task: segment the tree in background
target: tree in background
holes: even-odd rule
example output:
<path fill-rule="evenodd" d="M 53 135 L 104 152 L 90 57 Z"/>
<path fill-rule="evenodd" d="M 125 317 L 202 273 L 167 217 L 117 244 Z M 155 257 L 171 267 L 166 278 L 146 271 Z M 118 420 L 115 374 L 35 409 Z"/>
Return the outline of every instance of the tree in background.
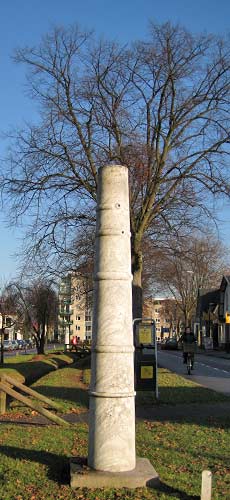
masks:
<path fill-rule="evenodd" d="M 38 354 L 44 354 L 44 347 L 48 331 L 50 327 L 54 328 L 57 321 L 57 295 L 51 284 L 44 281 L 35 281 L 25 286 L 19 283 L 12 283 L 8 285 L 8 295 L 9 299 L 14 306 L 16 312 L 21 319 L 21 325 L 26 333 L 26 336 L 31 335 L 35 342 Z"/>
<path fill-rule="evenodd" d="M 226 251 L 221 243 L 213 236 L 209 233 L 208 237 L 191 234 L 185 238 L 181 238 L 177 240 L 169 240 L 167 248 L 156 251 L 153 249 L 152 254 L 148 255 L 148 260 L 149 264 L 148 268 L 149 276 L 149 287 L 151 290 L 151 283 L 163 292 L 173 297 L 182 313 L 185 324 L 189 324 L 195 312 L 197 302 L 198 290 L 201 288 L 216 288 L 220 286 L 221 278 L 225 274 L 227 266 L 227 260 Z M 154 262 L 151 274 L 151 261 Z"/>
<path fill-rule="evenodd" d="M 173 297 L 169 298 L 165 298 L 161 297 L 161 299 L 157 298 L 157 294 L 144 300 L 143 307 L 143 313 L 145 318 L 154 318 L 157 311 L 157 317 L 160 321 L 162 327 L 167 329 L 168 335 L 170 337 L 177 335 L 178 337 L 180 333 L 180 327 L 183 320 L 183 317 L 181 309 L 178 304 L 179 300 L 177 300 Z M 156 336 L 163 338 L 164 336 L 164 332 L 161 328 L 161 333 L 156 333 Z M 160 325 L 156 322 L 156 328 Z"/>
<path fill-rule="evenodd" d="M 89 33 L 82 33 L 78 27 L 55 29 L 43 39 L 39 47 L 16 50 L 15 61 L 26 65 L 30 97 L 39 105 L 40 117 L 37 124 L 26 125 L 24 129 L 11 134 L 13 145 L 7 168 L 5 161 L 2 167 L 1 181 L 3 196 L 16 223 L 24 215 L 30 215 L 31 225 L 27 235 L 35 252 L 45 255 L 47 261 L 73 250 L 78 231 L 94 229 L 98 166 L 113 163 L 128 165 L 130 182 L 130 206 L 134 317 L 140 317 L 142 312 L 143 241 L 146 236 L 153 240 L 160 235 L 176 232 L 191 222 L 193 209 L 201 213 L 207 208 L 206 195 L 229 195 L 230 75 L 229 40 L 209 35 L 194 35 L 179 26 L 173 26 L 169 23 L 159 25 L 151 23 L 148 38 L 126 47 L 110 41 L 98 41 Z"/>
<path fill-rule="evenodd" d="M 169 299 L 164 300 L 164 301 L 161 306 L 159 311 L 159 315 L 161 319 L 167 318 L 168 320 L 169 333 L 169 337 L 175 336 L 175 334 L 178 338 L 180 334 L 181 325 L 183 320 L 183 315 L 179 304 L 179 300 L 171 299 L 167 298 Z"/>

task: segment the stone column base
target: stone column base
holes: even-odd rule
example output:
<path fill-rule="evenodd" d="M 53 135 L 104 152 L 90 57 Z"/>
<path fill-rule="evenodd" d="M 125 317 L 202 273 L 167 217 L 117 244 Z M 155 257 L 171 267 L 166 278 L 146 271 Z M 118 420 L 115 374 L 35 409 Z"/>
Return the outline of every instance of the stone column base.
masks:
<path fill-rule="evenodd" d="M 153 487 L 157 485 L 159 481 L 159 476 L 147 458 L 137 458 L 135 470 L 123 472 L 105 472 L 92 469 L 87 466 L 87 459 L 78 457 L 76 458 L 72 458 L 70 462 L 70 486 L 73 488 L 87 488 L 91 489 L 102 488 L 123 488 L 123 487 L 132 489 L 142 487 Z"/>

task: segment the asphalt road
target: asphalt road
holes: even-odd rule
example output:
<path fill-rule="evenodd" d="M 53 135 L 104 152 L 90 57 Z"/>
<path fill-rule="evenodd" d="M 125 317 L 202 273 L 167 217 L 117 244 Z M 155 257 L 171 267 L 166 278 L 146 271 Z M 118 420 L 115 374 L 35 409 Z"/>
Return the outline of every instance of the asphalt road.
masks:
<path fill-rule="evenodd" d="M 168 369 L 187 378 L 191 379 L 195 382 L 203 386 L 225 394 L 230 396 L 230 360 L 216 357 L 199 354 L 195 354 L 195 360 L 194 369 L 190 377 L 187 374 L 187 370 L 186 366 L 183 362 L 182 351 L 164 351 L 158 350 L 158 365 Z"/>
<path fill-rule="evenodd" d="M 26 351 L 26 353 L 24 349 L 20 350 L 8 351 L 4 351 L 4 357 L 13 357 L 18 355 L 35 354 L 37 353 L 37 349 L 35 347 L 33 348 L 27 348 Z M 49 344 L 45 346 L 45 351 L 51 349 L 55 349 L 55 344 Z M 62 345 L 60 344 L 56 344 L 56 347 L 60 347 Z M 63 347 L 64 350 L 64 344 L 62 347 Z"/>

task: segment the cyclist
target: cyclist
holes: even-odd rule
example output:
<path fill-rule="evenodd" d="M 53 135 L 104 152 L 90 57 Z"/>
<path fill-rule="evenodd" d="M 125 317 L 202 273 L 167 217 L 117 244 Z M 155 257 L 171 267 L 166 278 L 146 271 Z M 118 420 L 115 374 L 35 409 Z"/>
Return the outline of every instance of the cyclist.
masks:
<path fill-rule="evenodd" d="M 185 347 L 187 343 L 187 348 L 189 343 L 195 345 L 196 341 L 196 339 L 193 332 L 192 333 L 190 327 L 186 327 L 185 330 L 185 331 L 182 335 L 181 339 L 183 344 L 183 363 L 185 364 L 187 363 L 188 349 L 185 348 Z M 193 347 L 192 358 L 192 367 L 194 363 L 194 349 Z"/>

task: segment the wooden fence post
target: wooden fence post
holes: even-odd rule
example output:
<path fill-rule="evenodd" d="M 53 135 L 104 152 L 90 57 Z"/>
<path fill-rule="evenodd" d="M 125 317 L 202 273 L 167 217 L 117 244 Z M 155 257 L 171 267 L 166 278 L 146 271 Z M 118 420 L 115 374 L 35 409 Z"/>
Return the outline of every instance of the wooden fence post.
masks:
<path fill-rule="evenodd" d="M 211 500 L 212 486 L 212 474 L 210 471 L 206 470 L 205 469 L 202 473 L 202 479 L 201 496 L 201 500 Z"/>
<path fill-rule="evenodd" d="M 0 414 L 5 414 L 6 412 L 6 395 L 5 391 L 0 390 Z M 0 377 L 0 381 L 1 383 L 1 379 Z"/>
<path fill-rule="evenodd" d="M 12 389 L 9 385 L 3 382 L 0 382 L 0 392 L 1 390 L 18 400 L 22 402 L 27 406 L 31 408 L 57 424 L 61 425 L 70 426 L 71 424 L 58 416 L 53 414 L 49 411 L 44 408 L 39 404 L 35 402 L 33 402 L 26 397 Z"/>

